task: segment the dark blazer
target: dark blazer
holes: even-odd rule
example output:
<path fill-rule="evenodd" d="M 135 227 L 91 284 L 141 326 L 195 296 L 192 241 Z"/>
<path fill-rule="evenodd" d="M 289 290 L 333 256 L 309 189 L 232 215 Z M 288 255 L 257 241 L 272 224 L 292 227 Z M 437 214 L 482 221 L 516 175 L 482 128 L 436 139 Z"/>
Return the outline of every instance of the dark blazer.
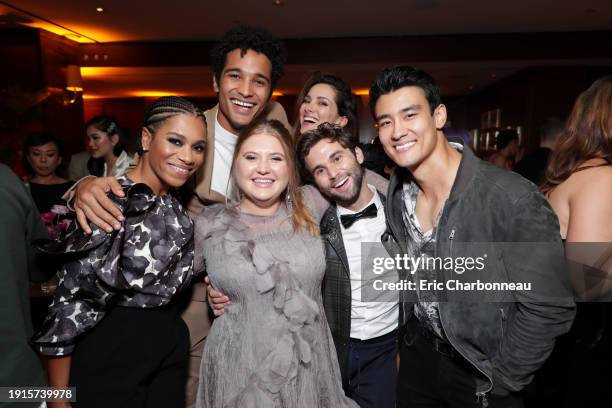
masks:
<path fill-rule="evenodd" d="M 31 245 L 33 241 L 49 237 L 43 224 L 38 211 L 26 187 L 10 169 L 0 163 L 0 258 L 2 262 L 0 269 L 0 297 L 2 304 L 0 311 L 0 355 L 2 359 L 0 366 L 0 387 L 35 387 L 44 385 L 43 369 L 40 360 L 28 343 L 32 330 L 29 299 L 29 281 L 41 282 L 50 278 L 54 270 L 47 268 Z M 0 403 L 1 407 L 38 407 L 41 403 L 16 402 L 14 403 Z"/>
<path fill-rule="evenodd" d="M 326 270 L 322 285 L 323 305 L 336 349 L 342 377 L 344 384 L 347 377 L 346 368 L 348 343 L 350 338 L 351 324 L 351 295 L 350 272 L 346 252 L 341 233 L 340 223 L 338 218 L 336 205 L 332 204 L 324 214 L 320 223 L 321 235 L 324 239 L 326 262 Z M 382 243 L 390 254 L 399 253 L 399 249 L 388 229 L 381 238 Z M 382 193 L 378 192 L 384 208 L 385 206 L 385 197 Z"/>

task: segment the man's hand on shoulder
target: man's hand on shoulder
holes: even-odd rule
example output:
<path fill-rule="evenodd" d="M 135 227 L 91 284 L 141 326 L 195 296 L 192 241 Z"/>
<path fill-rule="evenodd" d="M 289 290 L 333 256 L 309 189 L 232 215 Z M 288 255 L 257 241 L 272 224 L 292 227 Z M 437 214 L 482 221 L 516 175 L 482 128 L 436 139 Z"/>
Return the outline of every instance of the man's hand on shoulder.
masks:
<path fill-rule="evenodd" d="M 80 226 L 87 234 L 91 234 L 90 222 L 94 224 L 108 232 L 122 228 L 120 222 L 124 220 L 122 213 L 107 195 L 108 191 L 118 196 L 123 197 L 124 193 L 122 188 L 116 178 L 112 177 L 89 177 L 79 182 L 76 188 L 76 193 L 74 205 L 76 216 Z"/>

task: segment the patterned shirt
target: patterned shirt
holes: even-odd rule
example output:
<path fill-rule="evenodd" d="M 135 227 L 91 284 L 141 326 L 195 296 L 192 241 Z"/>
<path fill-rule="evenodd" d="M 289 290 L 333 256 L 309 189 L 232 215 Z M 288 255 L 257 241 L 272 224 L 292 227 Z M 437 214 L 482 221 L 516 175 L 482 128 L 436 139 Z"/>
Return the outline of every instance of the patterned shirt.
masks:
<path fill-rule="evenodd" d="M 95 327 L 113 305 L 138 308 L 150 308 L 163 306 L 169 303 L 176 293 L 189 285 L 193 272 L 193 224 L 177 200 L 170 195 L 156 196 L 145 184 L 136 184 L 124 176 L 117 178 L 126 193 L 124 198 L 108 195 L 125 215 L 121 230 L 108 233 L 92 225 L 92 235 L 87 235 L 73 222 L 67 236 L 61 240 L 47 241 L 38 245 L 45 253 L 69 255 L 60 273 L 60 281 L 46 319 L 41 329 L 33 336 L 33 342 L 42 354 L 56 356 L 71 354 L 78 337 Z"/>
<path fill-rule="evenodd" d="M 409 239 L 413 241 L 413 247 L 408 246 L 408 255 L 414 258 L 423 257 L 423 262 L 420 267 L 415 273 L 417 284 L 417 292 L 419 300 L 415 305 L 414 309 L 415 315 L 422 324 L 441 338 L 447 341 L 441 322 L 439 314 L 439 302 L 435 300 L 438 297 L 432 291 L 419 289 L 418 280 L 432 281 L 437 278 L 435 269 L 429 269 L 423 266 L 427 259 L 435 256 L 435 239 L 437 230 L 439 225 L 439 221 L 447 201 L 445 201 L 441 211 L 437 215 L 432 228 L 428 231 L 423 231 L 416 215 L 416 205 L 418 194 L 420 189 L 417 183 L 413 180 L 404 183 L 403 188 L 403 201 L 404 205 L 402 211 L 403 219 Z M 456 143 L 451 143 L 452 146 L 461 153 L 463 146 Z"/>

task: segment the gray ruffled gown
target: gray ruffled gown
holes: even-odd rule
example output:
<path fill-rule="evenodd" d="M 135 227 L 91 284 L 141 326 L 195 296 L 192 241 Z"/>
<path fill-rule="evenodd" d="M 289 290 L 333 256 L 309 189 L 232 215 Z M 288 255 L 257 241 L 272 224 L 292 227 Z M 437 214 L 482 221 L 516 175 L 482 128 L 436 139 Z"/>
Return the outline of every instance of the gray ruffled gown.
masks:
<path fill-rule="evenodd" d="M 233 301 L 215 321 L 208 336 L 202 360 L 197 408 L 266 408 L 270 407 L 297 408 L 328 408 L 357 407 L 356 403 L 346 397 L 342 389 L 336 353 L 322 304 L 321 285 L 325 269 L 324 251 L 321 238 L 312 236 L 306 232 L 293 233 L 287 209 L 283 205 L 274 216 L 257 216 L 241 213 L 238 208 L 216 205 L 206 209 L 196 222 L 196 270 L 205 268 L 213 285 L 227 295 Z M 320 209 L 314 212 L 315 218 L 319 218 Z"/>

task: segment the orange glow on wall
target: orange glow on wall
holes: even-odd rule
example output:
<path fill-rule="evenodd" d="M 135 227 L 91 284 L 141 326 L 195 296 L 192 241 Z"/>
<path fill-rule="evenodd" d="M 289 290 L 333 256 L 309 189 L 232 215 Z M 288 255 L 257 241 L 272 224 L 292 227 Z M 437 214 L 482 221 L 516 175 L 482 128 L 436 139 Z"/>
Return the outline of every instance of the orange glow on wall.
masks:
<path fill-rule="evenodd" d="M 364 88 L 360 88 L 358 89 L 353 89 L 353 93 L 356 95 L 361 96 L 368 96 L 369 94 L 369 89 Z"/>
<path fill-rule="evenodd" d="M 108 76 L 119 75 L 127 68 L 117 67 L 81 67 L 81 74 L 83 78 L 101 77 Z"/>

